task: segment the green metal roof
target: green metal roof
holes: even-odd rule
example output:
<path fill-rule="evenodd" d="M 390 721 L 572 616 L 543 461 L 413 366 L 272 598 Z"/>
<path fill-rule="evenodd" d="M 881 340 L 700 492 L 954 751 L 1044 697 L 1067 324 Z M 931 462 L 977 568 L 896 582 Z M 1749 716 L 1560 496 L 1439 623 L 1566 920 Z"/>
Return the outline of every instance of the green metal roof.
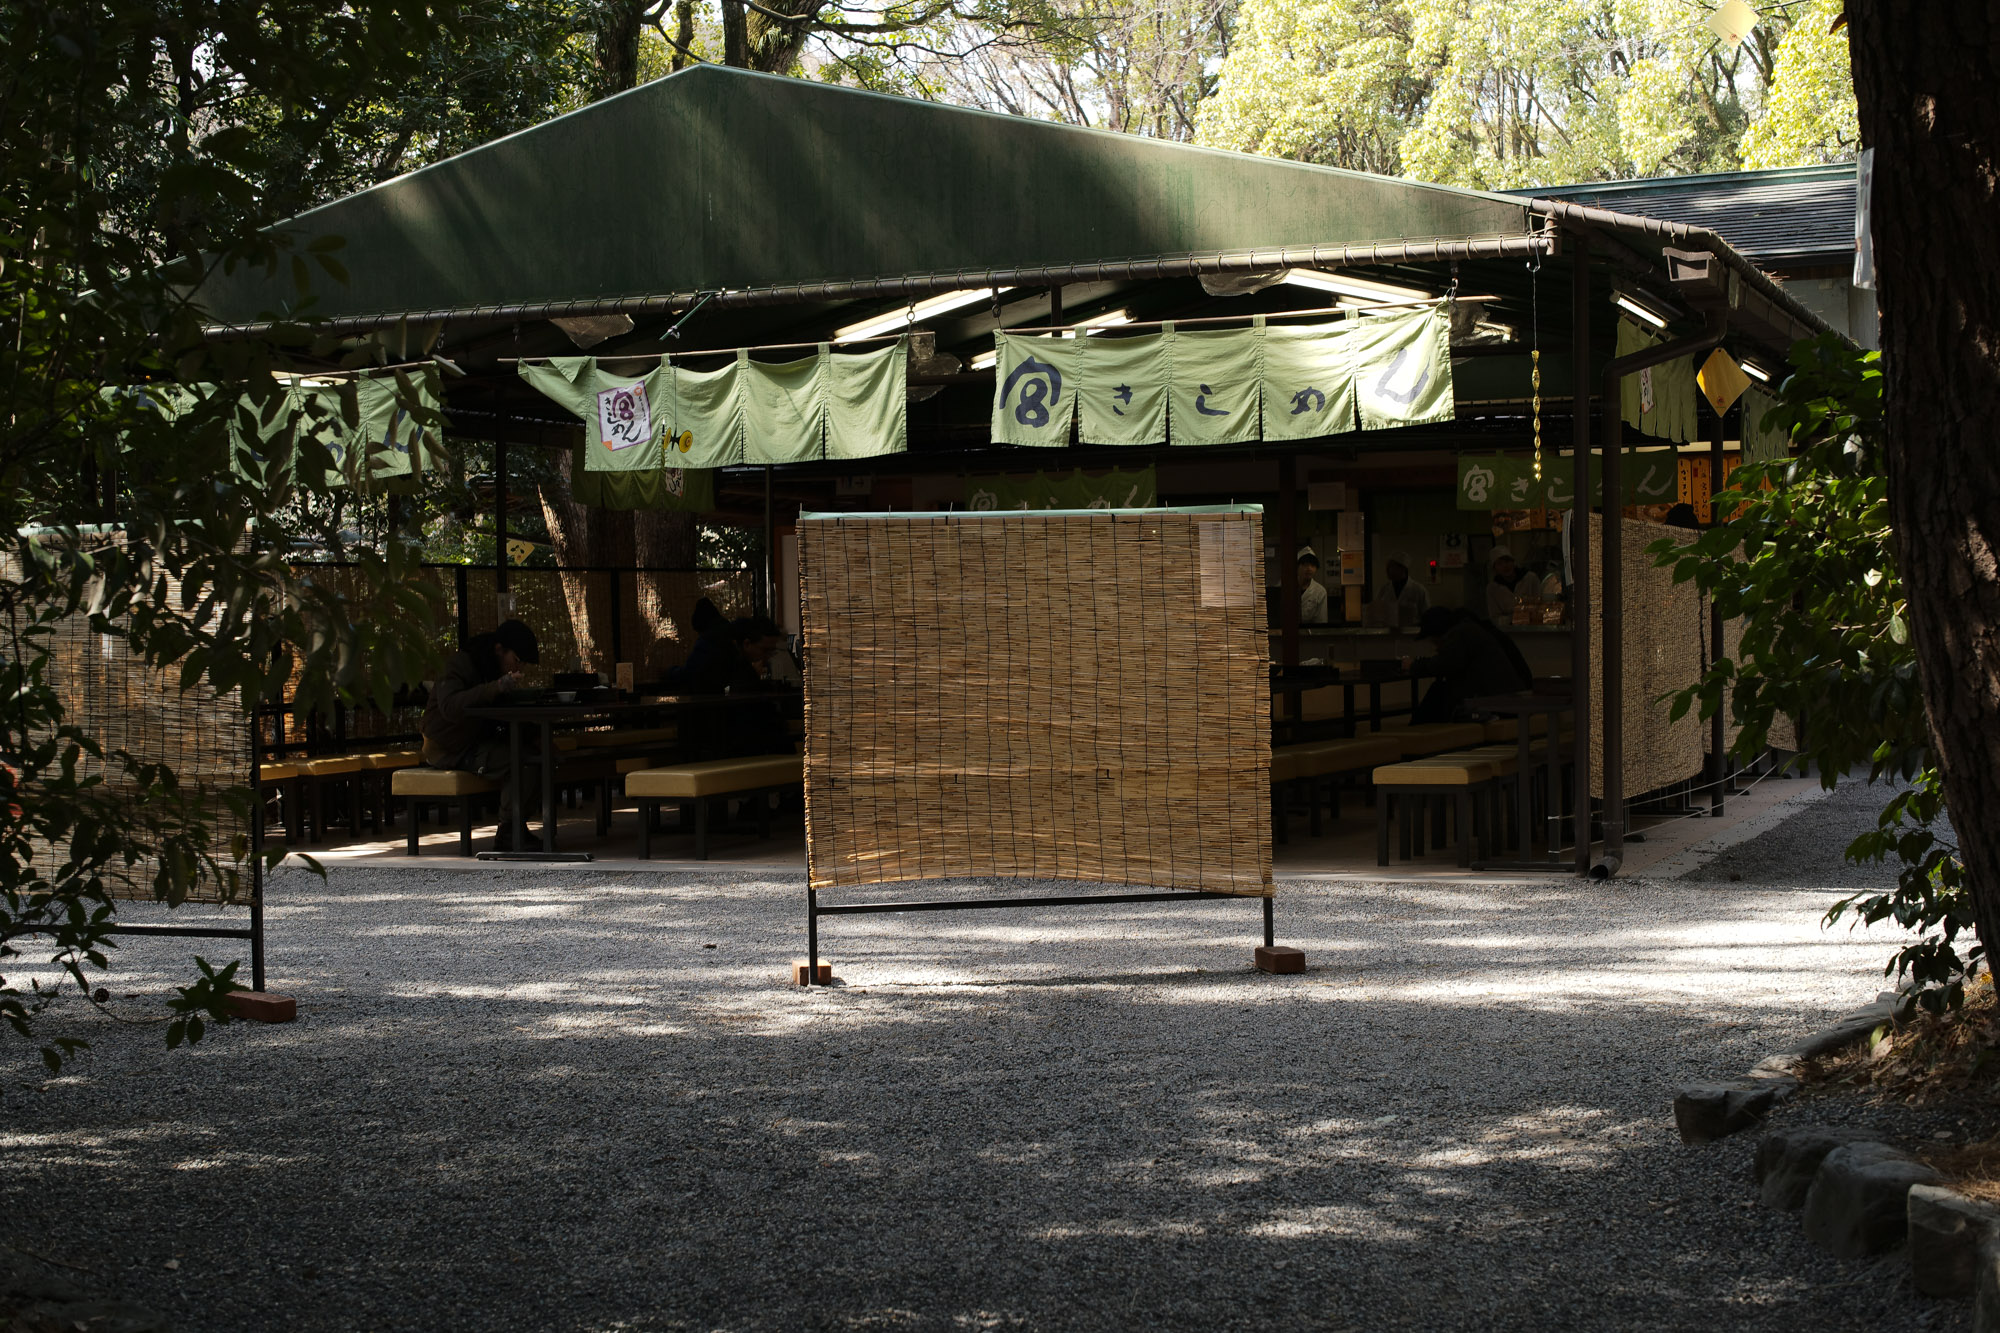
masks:
<path fill-rule="evenodd" d="M 908 274 L 983 274 L 1118 260 L 1302 247 L 1528 237 L 1540 223 L 1521 199 L 1164 142 L 701 64 L 301 215 L 279 228 L 301 241 L 340 235 L 351 283 L 321 290 L 315 312 L 339 320 L 598 302 L 621 298 L 866 280 Z M 290 279 L 242 271 L 213 278 L 199 294 L 214 318 L 246 325 L 290 311 Z"/>

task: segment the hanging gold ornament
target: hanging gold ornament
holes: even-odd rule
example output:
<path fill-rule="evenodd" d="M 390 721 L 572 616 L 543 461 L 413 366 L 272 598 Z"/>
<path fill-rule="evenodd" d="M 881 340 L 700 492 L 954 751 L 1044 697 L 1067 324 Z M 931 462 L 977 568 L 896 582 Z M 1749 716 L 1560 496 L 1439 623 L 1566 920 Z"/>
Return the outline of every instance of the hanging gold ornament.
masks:
<path fill-rule="evenodd" d="M 1543 476 L 1543 452 L 1541 421 L 1541 398 L 1540 349 L 1531 349 L 1532 424 L 1533 434 L 1533 476 L 1536 483 L 1540 483 Z"/>

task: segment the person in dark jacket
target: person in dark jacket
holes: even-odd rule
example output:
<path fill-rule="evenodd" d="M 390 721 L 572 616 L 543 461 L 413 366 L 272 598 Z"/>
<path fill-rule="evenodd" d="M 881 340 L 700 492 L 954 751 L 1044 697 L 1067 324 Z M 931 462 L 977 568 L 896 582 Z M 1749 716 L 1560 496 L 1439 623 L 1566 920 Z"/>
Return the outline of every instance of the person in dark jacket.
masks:
<path fill-rule="evenodd" d="M 432 768 L 468 771 L 502 780 L 500 829 L 495 850 L 511 850 L 510 830 L 522 821 L 519 785 L 524 783 L 532 801 L 539 805 L 538 758 L 524 747 L 523 774 L 512 773 L 506 729 L 496 723 L 466 715 L 468 709 L 487 706 L 520 687 L 520 668 L 540 662 L 538 640 L 530 627 L 518 620 L 507 620 L 491 632 L 474 637 L 448 661 L 443 675 L 432 685 L 422 724 L 423 761 Z M 522 829 L 521 846 L 538 850 L 539 843 Z"/>
<path fill-rule="evenodd" d="M 1437 653 L 1420 659 L 1402 658 L 1403 667 L 1436 678 L 1413 713 L 1413 723 L 1448 722 L 1465 715 L 1465 702 L 1471 698 L 1520 692 L 1531 688 L 1531 675 L 1518 649 L 1502 632 L 1458 609 L 1434 608 L 1425 611 L 1419 626 L 1420 637 L 1436 641 Z"/>
<path fill-rule="evenodd" d="M 729 622 L 708 598 L 703 597 L 694 605 L 689 624 L 697 638 L 684 664 L 668 672 L 667 681 L 678 692 L 701 694 L 721 694 L 746 666 Z"/>

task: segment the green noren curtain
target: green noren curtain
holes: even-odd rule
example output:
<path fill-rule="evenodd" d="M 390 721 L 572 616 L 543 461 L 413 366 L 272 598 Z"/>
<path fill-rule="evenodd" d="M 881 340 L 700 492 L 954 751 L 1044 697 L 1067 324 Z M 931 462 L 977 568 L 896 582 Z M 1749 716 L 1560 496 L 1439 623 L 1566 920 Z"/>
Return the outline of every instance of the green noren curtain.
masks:
<path fill-rule="evenodd" d="M 1263 440 L 1304 440 L 1361 429 L 1378 429 L 1452 420 L 1454 411 L 1448 304 L 1440 302 L 1418 310 L 1301 327 L 1267 328 L 1260 316 L 1249 328 L 1186 330 L 1166 325 L 1159 334 L 1132 337 L 996 334 L 996 386 L 991 428 L 996 443 L 1057 448 L 1069 442 L 1072 425 L 1081 444 L 1202 446 Z"/>

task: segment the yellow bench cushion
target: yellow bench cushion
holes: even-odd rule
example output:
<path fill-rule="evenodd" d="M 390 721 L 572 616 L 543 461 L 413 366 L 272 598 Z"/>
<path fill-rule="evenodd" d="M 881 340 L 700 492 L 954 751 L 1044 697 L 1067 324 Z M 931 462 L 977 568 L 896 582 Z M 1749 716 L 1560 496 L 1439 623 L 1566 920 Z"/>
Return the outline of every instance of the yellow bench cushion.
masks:
<path fill-rule="evenodd" d="M 299 766 L 306 777 L 321 777 L 343 775 L 362 771 L 364 767 L 363 757 L 357 755 L 340 755 L 307 759 Z"/>
<path fill-rule="evenodd" d="M 1513 716 L 1489 719 L 1483 724 L 1487 741 L 1493 742 L 1518 740 L 1520 719 Z M 1531 737 L 1545 737 L 1548 731 L 1549 713 L 1537 713 L 1528 715 Z"/>
<path fill-rule="evenodd" d="M 421 765 L 423 761 L 420 749 L 412 748 L 400 748 L 361 755 L 362 767 L 370 771 L 390 770 Z"/>
<path fill-rule="evenodd" d="M 1510 776 L 1519 771 L 1518 753 L 1511 747 L 1492 746 L 1465 750 L 1458 750 L 1425 757 L 1417 762 L 1428 763 L 1448 762 L 1469 763 L 1483 763 L 1492 767 L 1498 776 Z"/>
<path fill-rule="evenodd" d="M 289 780 L 300 776 L 302 770 L 298 764 L 292 763 L 275 762 L 260 764 L 258 774 L 260 783 L 269 783 Z"/>
<path fill-rule="evenodd" d="M 396 795 L 410 797 L 453 797 L 494 792 L 500 789 L 500 783 L 475 773 L 459 770 L 444 770 L 425 767 L 396 769 L 391 778 L 392 792 Z"/>
<path fill-rule="evenodd" d="M 1300 747 L 1307 777 L 1354 771 L 1396 762 L 1403 757 L 1402 747 L 1396 739 L 1378 736 L 1361 736 L 1308 743 Z"/>
<path fill-rule="evenodd" d="M 654 799 L 690 799 L 802 783 L 804 762 L 799 755 L 770 755 L 641 769 L 626 775 L 625 786 L 627 797 Z"/>
<path fill-rule="evenodd" d="M 670 725 L 658 727 L 619 729 L 574 733 L 574 739 L 579 747 L 611 747 L 653 744 L 674 741 L 677 737 L 677 727 Z"/>
<path fill-rule="evenodd" d="M 1434 758 L 1404 762 L 1380 767 L 1374 770 L 1372 779 L 1376 786 L 1468 786 L 1489 781 L 1499 776 L 1497 766 L 1485 760 L 1473 758 L 1459 759 Z"/>

